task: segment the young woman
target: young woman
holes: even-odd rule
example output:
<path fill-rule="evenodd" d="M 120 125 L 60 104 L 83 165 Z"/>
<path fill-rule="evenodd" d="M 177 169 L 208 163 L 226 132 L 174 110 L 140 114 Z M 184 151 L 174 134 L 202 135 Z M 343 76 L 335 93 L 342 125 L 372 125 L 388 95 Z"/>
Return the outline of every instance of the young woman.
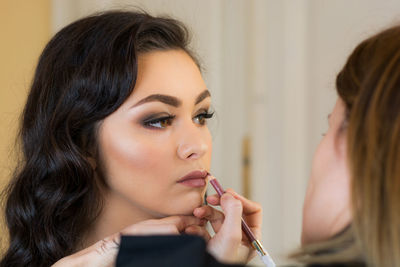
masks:
<path fill-rule="evenodd" d="M 348 266 L 398 266 L 400 262 L 400 112 L 400 25 L 386 30 L 364 41 L 356 47 L 342 70 L 337 76 L 336 85 L 339 98 L 329 118 L 329 129 L 318 147 L 314 159 L 312 173 L 305 202 L 303 215 L 303 251 L 297 255 L 302 261 L 322 263 L 342 263 Z"/>
<path fill-rule="evenodd" d="M 7 191 L 6 217 L 10 238 L 9 247 L 1 261 L 0 266 L 70 266 L 113 266 L 121 234 L 178 234 L 183 232 L 202 235 L 209 241 L 209 251 L 221 260 L 227 259 L 227 245 L 230 252 L 241 251 L 236 260 L 247 260 L 252 254 L 246 239 L 239 239 L 210 237 L 204 227 L 205 221 L 210 218 L 217 233 L 224 218 L 222 214 L 206 206 L 202 207 L 210 164 L 212 144 L 206 121 L 212 117 L 210 93 L 202 78 L 197 61 L 188 48 L 188 34 L 186 28 L 176 20 L 151 16 L 141 12 L 107 12 L 82 19 L 67 26 L 54 36 L 41 55 L 23 114 L 20 134 L 22 141 L 22 159 Z M 258 235 L 261 222 L 261 210 L 258 205 L 235 196 L 243 201 L 231 197 L 226 200 L 225 210 L 236 206 L 248 213 L 249 224 Z M 220 199 L 210 197 L 211 203 L 218 204 Z M 239 224 L 234 228 L 241 234 Z"/>

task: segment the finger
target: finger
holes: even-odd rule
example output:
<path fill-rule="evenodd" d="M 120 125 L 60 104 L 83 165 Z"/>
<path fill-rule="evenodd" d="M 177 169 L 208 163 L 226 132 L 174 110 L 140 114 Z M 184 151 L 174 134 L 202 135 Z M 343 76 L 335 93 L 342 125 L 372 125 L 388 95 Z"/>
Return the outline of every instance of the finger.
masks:
<path fill-rule="evenodd" d="M 208 232 L 205 228 L 206 227 L 197 226 L 193 225 L 191 226 L 190 226 L 185 229 L 185 233 L 188 234 L 200 236 L 206 240 L 207 243 L 211 238 L 210 234 Z"/>
<path fill-rule="evenodd" d="M 240 200 L 243 206 L 243 218 L 251 229 L 257 238 L 261 236 L 262 214 L 262 208 L 260 204 L 256 202 L 249 200 L 237 193 L 232 189 L 228 189 L 225 191 L 233 195 L 236 199 Z"/>
<path fill-rule="evenodd" d="M 224 218 L 224 217 L 223 213 L 212 207 L 205 205 L 204 206 L 196 208 L 193 212 L 194 215 L 198 218 L 202 218 L 206 219 L 210 221 L 217 220 L 223 220 Z"/>
<path fill-rule="evenodd" d="M 216 194 L 212 195 L 207 196 L 206 201 L 207 199 L 207 203 L 215 206 L 220 204 L 220 197 Z"/>
<path fill-rule="evenodd" d="M 233 189 L 230 188 L 225 191 L 233 195 L 234 197 L 242 202 L 243 208 L 243 212 L 245 215 L 249 215 L 255 213 L 260 213 L 262 212 L 262 208 L 260 204 L 256 202 L 250 200 L 242 196 L 233 190 Z"/>
<path fill-rule="evenodd" d="M 207 219 L 210 223 L 214 231 L 214 232 L 218 232 L 224 220 L 224 215 L 222 212 L 215 209 L 209 206 L 201 206 L 203 207 L 196 208 L 193 213 L 196 217 L 203 218 Z"/>
<path fill-rule="evenodd" d="M 234 197 L 242 202 L 243 206 L 243 210 L 244 214 L 250 214 L 260 212 L 262 212 L 262 208 L 260 204 L 256 202 L 250 200 L 242 196 L 229 187 L 226 191 L 227 192 L 231 193 Z M 212 205 L 220 205 L 220 197 L 216 194 L 207 197 L 207 202 Z"/>
<path fill-rule="evenodd" d="M 225 241 L 231 243 L 230 246 L 238 246 L 242 239 L 241 219 L 242 211 L 243 207 L 241 202 L 233 197 L 231 194 L 227 193 L 221 196 L 221 206 L 224 212 L 225 216 L 224 222 L 217 234 L 224 237 Z"/>

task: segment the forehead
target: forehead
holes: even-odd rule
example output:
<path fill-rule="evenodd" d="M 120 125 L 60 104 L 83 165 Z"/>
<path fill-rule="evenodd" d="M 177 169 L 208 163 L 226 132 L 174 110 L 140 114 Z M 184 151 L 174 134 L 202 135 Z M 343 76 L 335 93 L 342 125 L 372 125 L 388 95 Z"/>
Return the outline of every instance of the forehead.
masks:
<path fill-rule="evenodd" d="M 141 54 L 138 58 L 138 74 L 136 84 L 132 95 L 132 99 L 138 99 L 153 94 L 165 94 L 175 96 L 181 98 L 189 97 L 194 97 L 206 89 L 206 86 L 203 80 L 199 69 L 191 57 L 185 52 L 181 50 L 170 50 L 166 51 L 158 51 Z"/>

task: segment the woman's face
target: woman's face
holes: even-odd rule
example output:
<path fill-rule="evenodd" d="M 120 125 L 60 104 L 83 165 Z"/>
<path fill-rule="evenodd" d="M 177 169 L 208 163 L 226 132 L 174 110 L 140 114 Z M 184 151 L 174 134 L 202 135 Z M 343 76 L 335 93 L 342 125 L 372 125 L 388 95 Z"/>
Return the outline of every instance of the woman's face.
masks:
<path fill-rule="evenodd" d="M 121 209 L 121 213 L 126 212 L 134 214 L 144 219 L 155 218 L 176 214 L 191 214 L 194 208 L 202 204 L 206 188 L 206 182 L 205 177 L 210 168 L 212 145 L 212 140 L 206 121 L 209 116 L 209 111 L 211 102 L 210 95 L 208 91 L 197 66 L 188 54 L 180 50 L 150 52 L 138 56 L 138 75 L 136 84 L 132 94 L 116 111 L 104 119 L 99 129 L 100 163 L 109 188 L 106 198 L 106 206 L 113 203 Z M 194 174 L 193 179 L 182 181 L 183 177 L 194 171 L 201 171 Z M 126 208 L 124 212 L 122 207 Z"/>
<path fill-rule="evenodd" d="M 338 99 L 332 112 L 328 118 L 329 128 L 317 148 L 313 160 L 312 169 L 303 209 L 302 243 L 305 244 L 326 240 L 342 230 L 351 222 L 350 195 L 350 179 L 347 165 L 346 150 L 346 130 L 342 128 L 345 117 L 345 106 L 342 100 Z"/>

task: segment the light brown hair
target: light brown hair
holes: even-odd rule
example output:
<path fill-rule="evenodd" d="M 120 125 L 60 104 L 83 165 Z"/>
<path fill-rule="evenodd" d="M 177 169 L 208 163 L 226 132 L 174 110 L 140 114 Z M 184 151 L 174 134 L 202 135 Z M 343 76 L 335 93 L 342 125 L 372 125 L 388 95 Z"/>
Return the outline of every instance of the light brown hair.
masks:
<path fill-rule="evenodd" d="M 400 264 L 400 25 L 381 32 L 376 35 L 365 40 L 356 47 L 337 77 L 336 86 L 339 97 L 343 100 L 346 106 L 346 117 L 344 123 L 346 128 L 349 166 L 350 170 L 353 220 L 351 225 L 341 233 L 327 241 L 306 246 L 292 256 L 298 260 L 308 263 L 322 263 L 347 262 L 351 266 L 365 263 L 368 266 L 390 267 Z"/>
<path fill-rule="evenodd" d="M 353 223 L 356 238 L 369 266 L 395 266 L 400 264 L 400 106 L 400 25 L 386 30 L 362 42 L 353 52 L 337 79 L 337 91 L 346 104 L 348 120 L 347 138 L 350 171 L 352 180 L 352 189 Z"/>

